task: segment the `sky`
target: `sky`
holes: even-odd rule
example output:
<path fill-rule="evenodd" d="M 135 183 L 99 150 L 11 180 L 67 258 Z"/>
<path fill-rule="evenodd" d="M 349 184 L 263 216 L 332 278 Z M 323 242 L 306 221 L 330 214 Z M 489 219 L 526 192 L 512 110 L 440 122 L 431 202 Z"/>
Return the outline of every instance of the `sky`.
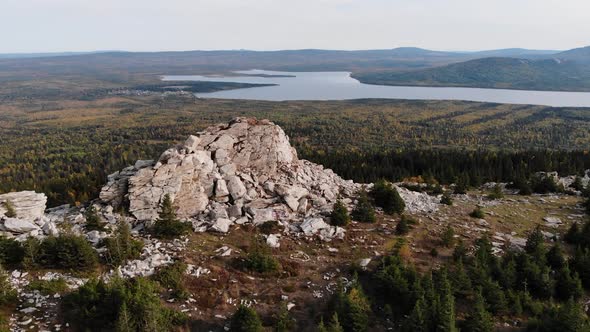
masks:
<path fill-rule="evenodd" d="M 110 50 L 143 51 L 237 49 L 266 50 L 317 48 L 326 49 L 383 49 L 411 46 L 440 50 L 476 50 L 518 47 L 522 48 L 562 50 L 590 45 L 590 1 L 586 0 L 0 0 L 0 53 L 17 53 Z"/>

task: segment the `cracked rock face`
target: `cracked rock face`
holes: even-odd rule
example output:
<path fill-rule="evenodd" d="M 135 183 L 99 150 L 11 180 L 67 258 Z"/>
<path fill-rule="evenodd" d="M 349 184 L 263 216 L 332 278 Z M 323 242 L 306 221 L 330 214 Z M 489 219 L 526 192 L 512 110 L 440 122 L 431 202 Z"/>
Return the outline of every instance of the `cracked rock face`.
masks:
<path fill-rule="evenodd" d="M 42 218 L 46 207 L 47 198 L 44 194 L 31 191 L 21 191 L 19 192 L 13 192 L 0 195 L 0 218 L 5 217 L 6 209 L 4 205 L 5 202 L 9 202 L 13 206 L 16 213 L 16 218 L 30 221 L 34 221 Z"/>
<path fill-rule="evenodd" d="M 157 218 L 159 206 L 166 193 L 170 196 L 180 218 L 206 219 L 216 224 L 217 231 L 224 231 L 228 221 L 233 222 L 245 217 L 256 224 L 271 220 L 300 220 L 312 214 L 329 211 L 338 195 L 351 196 L 360 186 L 337 176 L 333 171 L 307 161 L 298 159 L 295 149 L 290 145 L 288 137 L 280 127 L 267 120 L 257 120 L 249 118 L 237 118 L 229 123 L 216 125 L 189 137 L 184 143 L 166 150 L 154 164 L 144 162 L 109 176 L 109 181 L 100 194 L 102 202 L 115 206 L 127 198 L 130 213 L 139 220 L 152 220 Z"/>

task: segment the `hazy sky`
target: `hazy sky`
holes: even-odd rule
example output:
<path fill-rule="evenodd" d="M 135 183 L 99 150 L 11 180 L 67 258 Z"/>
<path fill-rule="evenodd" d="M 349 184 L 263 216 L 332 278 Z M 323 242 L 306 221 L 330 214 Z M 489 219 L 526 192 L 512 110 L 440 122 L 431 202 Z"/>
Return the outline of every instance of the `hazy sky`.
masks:
<path fill-rule="evenodd" d="M 472 50 L 517 47 L 544 49 L 565 49 L 590 45 L 590 0 L 585 0 L 0 0 L 0 53 L 111 50 L 145 51 L 211 49 L 244 49 L 267 50 L 313 48 L 336 49 L 377 49 L 411 46 L 442 50 Z"/>

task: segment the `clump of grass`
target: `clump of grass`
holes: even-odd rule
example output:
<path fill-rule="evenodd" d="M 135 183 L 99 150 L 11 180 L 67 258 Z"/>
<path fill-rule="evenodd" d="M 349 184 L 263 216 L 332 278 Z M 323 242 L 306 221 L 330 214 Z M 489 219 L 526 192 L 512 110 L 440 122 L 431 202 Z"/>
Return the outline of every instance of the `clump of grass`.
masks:
<path fill-rule="evenodd" d="M 68 290 L 67 282 L 62 278 L 57 279 L 49 280 L 37 280 L 31 281 L 29 285 L 28 284 L 28 289 L 33 290 L 38 290 L 41 294 L 46 295 L 62 294 Z"/>

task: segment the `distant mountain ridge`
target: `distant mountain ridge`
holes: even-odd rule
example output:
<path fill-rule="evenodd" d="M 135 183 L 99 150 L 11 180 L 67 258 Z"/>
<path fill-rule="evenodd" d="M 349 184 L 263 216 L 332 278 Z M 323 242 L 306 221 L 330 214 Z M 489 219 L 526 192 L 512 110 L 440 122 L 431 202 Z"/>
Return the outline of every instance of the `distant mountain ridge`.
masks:
<path fill-rule="evenodd" d="M 516 48 L 472 52 L 460 51 L 437 51 L 414 47 L 402 47 L 392 49 L 372 50 L 327 50 L 315 49 L 264 51 L 242 50 L 142 52 L 109 51 L 88 53 L 69 53 L 47 56 L 20 55 L 14 59 L 0 54 L 0 81 L 26 80 L 32 77 L 51 79 L 58 77 L 73 80 L 99 80 L 124 86 L 136 83 L 154 83 L 162 75 L 219 74 L 237 70 L 260 69 L 284 71 L 348 71 L 363 83 L 386 85 L 454 86 L 517 89 L 529 89 L 571 91 L 590 91 L 590 46 L 565 51 L 535 50 Z"/>

